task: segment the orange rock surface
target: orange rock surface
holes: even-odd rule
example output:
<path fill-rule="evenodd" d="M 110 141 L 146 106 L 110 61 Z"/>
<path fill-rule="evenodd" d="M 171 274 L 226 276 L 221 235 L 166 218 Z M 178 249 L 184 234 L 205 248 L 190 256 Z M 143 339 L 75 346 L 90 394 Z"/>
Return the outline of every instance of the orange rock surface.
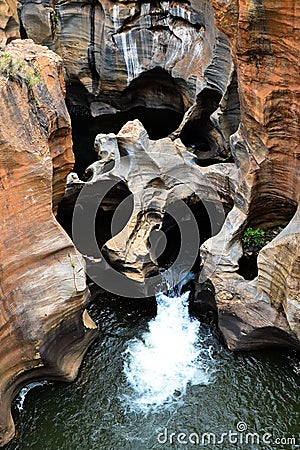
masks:
<path fill-rule="evenodd" d="M 19 21 L 17 9 L 17 2 L 14 0 L 1 0 L 0 5 L 0 50 L 4 46 L 11 40 L 20 37 L 19 26 Z"/>
<path fill-rule="evenodd" d="M 72 167 L 73 161 L 70 119 L 64 102 L 61 58 L 48 50 L 29 41 L 15 40 L 5 48 L 5 55 L 11 62 L 11 74 L 15 63 L 23 62 L 17 74 L 0 77 L 0 208 L 1 212 L 0 227 L 0 383 L 0 445 L 8 441 L 14 435 L 14 427 L 10 411 L 10 404 L 20 387 L 33 379 L 50 377 L 69 380 L 75 377 L 84 352 L 94 335 L 93 324 L 86 319 L 85 305 L 88 297 L 83 261 L 69 238 L 57 222 L 53 213 L 63 193 L 66 175 Z"/>
<path fill-rule="evenodd" d="M 216 255 L 218 246 L 223 239 L 226 243 L 214 281 L 220 316 L 219 324 L 231 349 L 248 348 L 255 343 L 266 344 L 300 339 L 300 305 L 299 301 L 300 283 L 300 220 L 298 207 L 300 182 L 299 152 L 300 114 L 300 66 L 299 61 L 300 39 L 300 4 L 296 0 L 280 1 L 212 0 L 218 27 L 230 38 L 233 59 L 236 67 L 241 108 L 241 121 L 239 129 L 231 138 L 232 151 L 240 171 L 240 184 L 235 201 L 235 207 L 229 215 L 221 236 L 212 241 L 210 250 L 205 246 L 204 252 Z M 235 273 L 242 252 L 241 243 L 236 237 L 241 237 L 246 226 L 266 228 L 277 225 L 285 226 L 284 230 L 269 244 L 262 249 L 258 257 L 258 278 L 250 282 Z M 236 317 L 236 328 L 234 332 L 230 317 Z M 230 293 L 231 297 L 225 301 L 224 292 Z M 271 329 L 268 339 L 263 339 Z"/>
<path fill-rule="evenodd" d="M 296 0 L 275 2 L 271 0 L 249 2 L 245 0 L 221 2 L 217 0 L 211 1 L 215 8 L 217 24 L 231 39 L 232 52 L 238 74 L 239 91 L 241 106 L 241 121 L 240 134 L 246 145 L 250 167 L 245 165 L 244 176 L 251 172 L 255 178 L 252 194 L 256 205 L 251 205 L 251 221 L 258 221 L 264 207 L 264 221 L 267 212 L 271 220 L 285 212 L 288 207 L 297 203 L 300 182 L 299 173 L 299 162 L 300 77 L 299 62 L 300 36 L 300 4 Z"/>

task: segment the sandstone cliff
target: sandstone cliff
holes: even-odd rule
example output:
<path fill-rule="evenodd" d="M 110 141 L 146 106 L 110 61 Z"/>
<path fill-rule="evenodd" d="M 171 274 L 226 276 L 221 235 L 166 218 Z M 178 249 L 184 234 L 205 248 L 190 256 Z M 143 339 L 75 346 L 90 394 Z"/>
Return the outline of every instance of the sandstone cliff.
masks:
<path fill-rule="evenodd" d="M 299 261 L 300 254 L 299 201 L 300 174 L 299 167 L 300 75 L 299 65 L 300 7 L 296 0 L 288 2 L 231 0 L 226 2 L 213 0 L 217 25 L 230 37 L 233 59 L 236 67 L 241 108 L 241 120 L 238 132 L 230 137 L 233 155 L 240 170 L 240 184 L 235 200 L 235 206 L 229 215 L 221 233 L 203 246 L 202 253 L 208 255 L 208 265 L 214 265 L 217 257 L 221 257 L 213 280 L 216 291 L 216 299 L 219 312 L 219 325 L 231 349 L 249 348 L 260 344 L 288 342 L 290 338 L 300 338 Z M 242 255 L 241 239 L 243 231 L 247 226 L 267 228 L 281 224 L 285 228 L 273 241 L 261 250 L 258 257 L 258 277 L 252 281 L 246 281 L 237 274 L 239 260 Z M 220 256 L 219 245 L 226 241 L 226 251 Z"/>
<path fill-rule="evenodd" d="M 94 334 L 94 326 L 84 309 L 88 297 L 83 260 L 75 250 L 72 242 L 57 222 L 53 214 L 62 196 L 66 177 L 72 167 L 73 161 L 70 119 L 64 101 L 64 85 L 61 59 L 46 48 L 36 45 L 31 41 L 14 40 L 0 55 L 0 207 L 1 211 L 0 230 L 0 293 L 1 297 L 0 318 L 0 445 L 8 441 L 14 435 L 14 427 L 10 411 L 11 402 L 21 386 L 37 378 L 55 378 L 71 380 L 75 377 L 82 357 Z"/>

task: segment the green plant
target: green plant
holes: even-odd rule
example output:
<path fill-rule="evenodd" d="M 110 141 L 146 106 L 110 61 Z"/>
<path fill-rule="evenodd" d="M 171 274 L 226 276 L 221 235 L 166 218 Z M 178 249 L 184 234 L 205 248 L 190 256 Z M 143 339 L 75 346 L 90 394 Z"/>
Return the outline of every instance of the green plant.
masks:
<path fill-rule="evenodd" d="M 35 73 L 31 74 L 27 74 L 26 80 L 25 81 L 29 89 L 31 89 L 35 86 L 41 81 L 41 77 Z"/>
<path fill-rule="evenodd" d="M 57 16 L 56 17 L 56 12 L 53 10 L 51 10 L 50 13 L 50 20 L 53 27 L 54 28 L 56 28 L 58 23 Z"/>
<path fill-rule="evenodd" d="M 56 32 L 57 28 L 58 22 L 55 10 L 51 10 L 50 13 L 51 30 L 52 34 L 52 38 L 53 38 Z"/>
<path fill-rule="evenodd" d="M 245 231 L 243 236 L 242 239 L 243 244 L 244 244 L 251 247 L 263 245 L 265 233 L 265 231 L 261 229 L 254 229 L 250 227 L 248 227 Z"/>
<path fill-rule="evenodd" d="M 36 69 L 23 61 L 18 60 L 17 58 L 6 52 L 2 52 L 0 55 L 0 75 L 6 77 L 8 80 L 23 83 L 23 82 L 27 85 L 28 89 L 32 89 L 37 83 L 41 81 L 41 78 L 39 74 Z"/>

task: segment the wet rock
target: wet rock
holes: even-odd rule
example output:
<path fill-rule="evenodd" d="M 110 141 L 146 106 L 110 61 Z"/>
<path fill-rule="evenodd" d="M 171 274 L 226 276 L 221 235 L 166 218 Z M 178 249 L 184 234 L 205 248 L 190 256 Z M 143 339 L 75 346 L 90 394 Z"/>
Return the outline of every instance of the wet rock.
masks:
<path fill-rule="evenodd" d="M 69 101 L 73 106 L 85 104 L 91 109 L 93 116 L 135 106 L 160 107 L 171 107 L 179 112 L 188 109 L 195 101 L 198 93 L 208 86 L 221 92 L 225 92 L 231 72 L 230 50 L 226 36 L 218 31 L 214 24 L 212 8 L 208 0 L 201 2 L 161 1 L 156 3 L 137 1 L 128 2 L 104 0 L 100 2 L 82 2 L 60 1 L 50 5 L 48 1 L 32 1 L 22 0 L 21 20 L 28 37 L 38 43 L 46 45 L 63 56 L 67 81 L 71 84 L 69 92 Z M 144 83 L 140 76 L 157 68 L 162 70 L 155 76 L 155 83 Z M 172 78 L 163 83 L 163 73 L 169 74 Z M 140 85 L 134 86 L 137 80 L 141 81 Z M 81 95 L 77 93 L 81 86 Z"/>
<path fill-rule="evenodd" d="M 172 131 L 176 137 L 180 137 L 186 146 L 197 143 L 195 152 L 201 165 L 231 161 L 229 146 L 229 132 L 236 131 L 239 121 L 239 104 L 228 37 L 215 26 L 212 7 L 208 0 L 202 2 L 166 1 L 154 2 L 134 1 L 127 2 L 106 0 L 83 2 L 59 1 L 51 4 L 46 0 L 23 0 L 20 10 L 21 21 L 27 36 L 57 52 L 64 60 L 68 105 L 72 114 L 93 118 L 139 108 L 166 110 L 185 116 L 179 128 L 177 122 Z M 218 109 L 217 117 L 209 117 Z M 211 152 L 202 152 L 203 145 Z M 188 135 L 194 137 L 190 143 Z M 219 102 L 224 94 L 220 109 Z"/>

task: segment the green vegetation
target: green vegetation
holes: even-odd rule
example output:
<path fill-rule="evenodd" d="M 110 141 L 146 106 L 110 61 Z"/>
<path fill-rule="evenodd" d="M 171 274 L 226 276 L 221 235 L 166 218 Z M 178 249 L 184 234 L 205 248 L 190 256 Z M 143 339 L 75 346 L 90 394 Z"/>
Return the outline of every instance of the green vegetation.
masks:
<path fill-rule="evenodd" d="M 51 10 L 50 13 L 50 18 L 52 34 L 52 38 L 53 38 L 56 32 L 57 28 L 58 22 L 55 10 Z"/>
<path fill-rule="evenodd" d="M 24 61 L 20 61 L 13 56 L 3 51 L 0 55 L 0 75 L 6 77 L 8 80 L 27 84 L 28 89 L 32 89 L 37 83 L 41 81 L 41 78 L 37 70 Z"/>
<path fill-rule="evenodd" d="M 243 245 L 244 244 L 250 247 L 262 246 L 264 242 L 265 232 L 264 230 L 260 229 L 254 229 L 250 227 L 245 230 L 243 237 L 242 238 Z"/>

